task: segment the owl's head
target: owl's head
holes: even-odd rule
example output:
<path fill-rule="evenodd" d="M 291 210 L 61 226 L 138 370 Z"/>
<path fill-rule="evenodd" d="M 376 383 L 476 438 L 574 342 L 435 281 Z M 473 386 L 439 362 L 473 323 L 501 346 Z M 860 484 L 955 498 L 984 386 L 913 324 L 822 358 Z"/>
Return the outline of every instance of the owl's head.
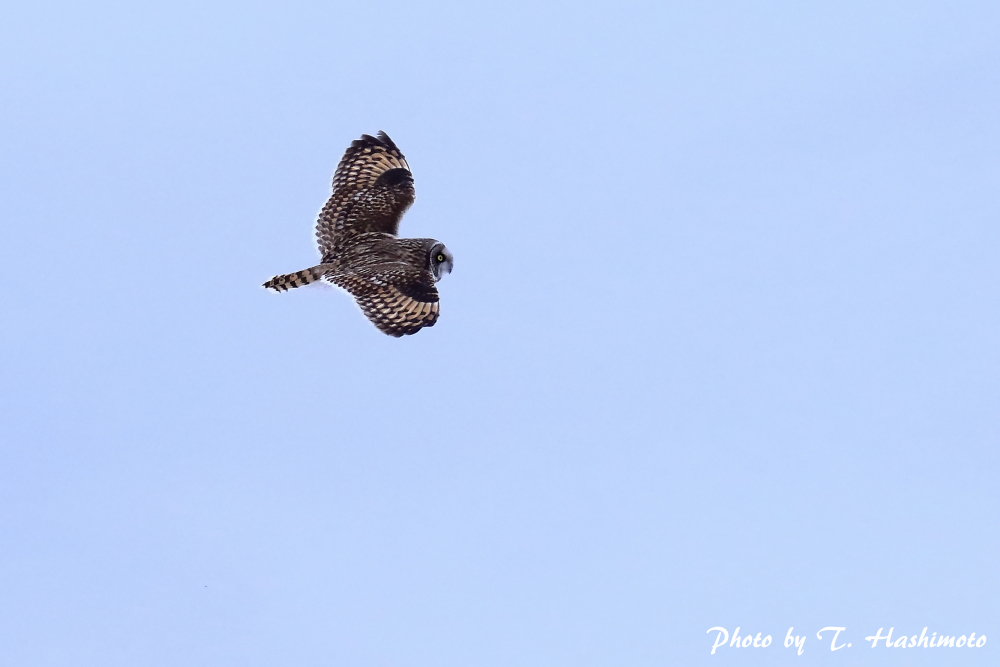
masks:
<path fill-rule="evenodd" d="M 451 273 L 453 266 L 453 257 L 443 243 L 437 242 L 431 248 L 429 258 L 430 268 L 434 278 L 435 282 L 439 281 L 445 273 Z"/>

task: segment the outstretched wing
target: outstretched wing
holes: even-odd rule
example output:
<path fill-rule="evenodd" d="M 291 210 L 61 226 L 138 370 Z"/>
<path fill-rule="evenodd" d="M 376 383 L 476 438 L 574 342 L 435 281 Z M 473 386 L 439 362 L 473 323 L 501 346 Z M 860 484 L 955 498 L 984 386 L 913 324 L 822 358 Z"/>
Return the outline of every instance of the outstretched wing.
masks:
<path fill-rule="evenodd" d="M 385 133 L 380 131 L 377 137 L 363 135 L 348 148 L 338 166 L 333 179 L 333 193 L 319 215 L 316 231 L 320 251 L 324 258 L 335 252 L 343 239 L 352 235 L 368 232 L 380 232 L 396 235 L 400 219 L 415 197 L 412 174 L 402 153 Z"/>
<path fill-rule="evenodd" d="M 439 316 L 439 297 L 430 271 L 419 271 L 404 263 L 388 263 L 370 266 L 362 269 L 332 275 L 326 279 L 345 289 L 354 296 L 363 313 L 384 333 L 396 337 L 415 333 L 424 327 L 434 326 Z"/>

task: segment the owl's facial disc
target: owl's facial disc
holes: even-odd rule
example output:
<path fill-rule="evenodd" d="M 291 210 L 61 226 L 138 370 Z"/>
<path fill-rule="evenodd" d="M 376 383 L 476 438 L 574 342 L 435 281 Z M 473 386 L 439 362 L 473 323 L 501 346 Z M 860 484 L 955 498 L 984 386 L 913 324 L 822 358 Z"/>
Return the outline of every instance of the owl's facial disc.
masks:
<path fill-rule="evenodd" d="M 445 273 L 451 273 L 453 266 L 453 256 L 442 243 L 437 243 L 432 247 L 430 255 L 430 265 L 435 282 L 439 281 Z"/>

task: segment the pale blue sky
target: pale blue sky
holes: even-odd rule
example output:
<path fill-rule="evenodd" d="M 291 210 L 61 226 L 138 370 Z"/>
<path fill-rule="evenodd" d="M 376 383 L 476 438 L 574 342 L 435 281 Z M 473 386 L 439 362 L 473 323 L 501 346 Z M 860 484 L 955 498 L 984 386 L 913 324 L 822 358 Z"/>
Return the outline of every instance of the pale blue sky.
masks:
<path fill-rule="evenodd" d="M 114 3 L 20 2 L 0 9 L 0 664 L 41 666 L 380 665 L 477 666 L 998 664 L 1000 645 L 1000 455 L 1000 267 L 1000 6 L 995 3 L 501 3 Z M 336 290 L 267 294 L 259 283 L 317 261 L 311 229 L 343 149 L 357 136 L 382 129 L 403 149 L 415 174 L 417 199 L 400 230 L 443 240 L 455 254 L 455 271 L 442 282 L 439 325 L 403 340 L 384 337 Z M 866 648 L 863 637 L 890 625 L 903 633 L 987 634 L 986 647 L 949 653 Z M 709 655 L 708 627 L 773 634 L 771 648 Z M 852 648 L 830 654 L 813 637 L 827 625 L 844 626 Z M 801 659 L 780 646 L 788 627 L 812 636 Z"/>

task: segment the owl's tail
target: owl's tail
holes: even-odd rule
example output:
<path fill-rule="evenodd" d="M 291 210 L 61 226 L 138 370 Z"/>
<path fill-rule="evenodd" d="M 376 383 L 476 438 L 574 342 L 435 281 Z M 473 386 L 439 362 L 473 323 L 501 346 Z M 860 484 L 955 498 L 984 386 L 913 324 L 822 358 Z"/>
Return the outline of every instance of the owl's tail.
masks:
<path fill-rule="evenodd" d="M 307 285 L 321 279 L 329 265 L 319 265 L 290 274 L 280 275 L 274 277 L 263 284 L 263 287 L 277 291 L 282 291 Z"/>

